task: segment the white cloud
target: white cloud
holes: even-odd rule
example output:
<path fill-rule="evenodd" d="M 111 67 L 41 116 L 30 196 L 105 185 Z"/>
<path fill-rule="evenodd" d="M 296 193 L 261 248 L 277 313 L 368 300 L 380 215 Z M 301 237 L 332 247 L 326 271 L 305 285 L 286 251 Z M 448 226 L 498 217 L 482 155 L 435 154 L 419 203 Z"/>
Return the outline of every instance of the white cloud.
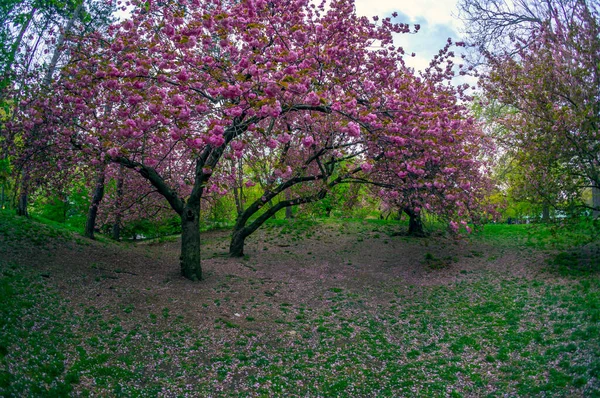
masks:
<path fill-rule="evenodd" d="M 457 7 L 457 0 L 412 0 L 403 2 L 399 1 L 379 0 L 356 0 L 356 7 L 358 15 L 386 17 L 390 17 L 393 12 L 400 14 L 393 21 L 421 25 L 420 31 L 416 34 L 408 34 L 398 35 L 395 39 L 396 44 L 403 47 L 407 54 L 406 63 L 417 70 L 423 70 L 428 66 L 433 57 L 440 49 L 444 47 L 448 38 L 452 38 L 454 42 L 461 40 L 462 23 L 456 16 L 458 12 Z M 457 77 L 454 84 L 460 84 L 466 82 L 474 84 L 475 80 L 471 78 L 461 78 Z M 460 56 L 453 59 L 457 64 L 461 63 Z M 460 49 L 454 48 L 455 53 L 459 54 Z M 415 57 L 410 56 L 412 52 L 416 53 Z"/>
<path fill-rule="evenodd" d="M 415 20 L 425 18 L 430 24 L 440 24 L 449 25 L 457 31 L 460 26 L 460 21 L 453 16 L 456 14 L 456 0 L 414 0 L 402 2 L 400 1 L 378 0 L 356 0 L 357 13 L 361 15 L 370 16 L 388 16 L 395 11 L 406 15 Z"/>

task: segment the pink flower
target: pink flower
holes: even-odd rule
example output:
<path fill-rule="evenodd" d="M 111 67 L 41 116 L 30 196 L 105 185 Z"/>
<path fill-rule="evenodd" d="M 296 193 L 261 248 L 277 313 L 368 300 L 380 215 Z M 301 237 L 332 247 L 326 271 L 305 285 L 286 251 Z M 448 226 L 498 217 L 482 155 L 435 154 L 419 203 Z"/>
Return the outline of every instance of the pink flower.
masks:
<path fill-rule="evenodd" d="M 181 95 L 177 95 L 179 94 L 172 96 L 171 103 L 175 106 L 181 106 L 185 104 L 185 98 Z"/>
<path fill-rule="evenodd" d="M 353 122 L 349 122 L 347 126 L 348 128 L 348 134 L 352 137 L 359 137 L 360 135 L 360 127 L 357 123 Z"/>
<path fill-rule="evenodd" d="M 285 144 L 291 141 L 291 136 L 287 133 L 283 133 L 277 137 L 277 139 L 280 143 Z"/>
<path fill-rule="evenodd" d="M 241 141 L 232 141 L 230 145 L 234 151 L 241 151 L 244 147 L 244 143 Z"/>
<path fill-rule="evenodd" d="M 171 36 L 175 33 L 175 30 L 173 26 L 169 24 L 168 24 L 164 26 L 162 30 L 166 35 L 170 37 Z"/>
<path fill-rule="evenodd" d="M 130 105 L 134 106 L 141 102 L 142 102 L 143 98 L 138 94 L 134 94 L 136 95 L 129 96 L 127 100 Z"/>
<path fill-rule="evenodd" d="M 196 112 L 201 113 L 203 113 L 207 111 L 208 109 L 208 107 L 204 104 L 200 104 L 195 107 Z"/>
<path fill-rule="evenodd" d="M 178 140 L 182 137 L 181 136 L 179 129 L 175 128 L 174 128 L 170 130 L 170 135 L 173 140 Z"/>
<path fill-rule="evenodd" d="M 367 173 L 371 171 L 373 169 L 373 165 L 372 165 L 369 163 L 364 163 L 360 165 L 362 171 Z"/>
<path fill-rule="evenodd" d="M 107 151 L 107 153 L 110 157 L 115 158 L 117 157 L 119 152 L 118 148 L 114 148 L 114 147 Z"/>
<path fill-rule="evenodd" d="M 458 232 L 459 228 L 459 224 L 454 221 L 450 221 L 450 226 L 451 230 L 455 233 Z"/>
<path fill-rule="evenodd" d="M 303 145 L 307 147 L 309 147 L 313 145 L 314 144 L 314 140 L 312 136 L 306 136 L 302 141 Z"/>
<path fill-rule="evenodd" d="M 293 171 L 291 167 L 287 165 L 286 170 L 281 176 L 283 178 L 288 178 L 292 175 Z"/>
<path fill-rule="evenodd" d="M 233 117 L 237 117 L 241 116 L 243 112 L 242 108 L 238 107 L 233 107 L 235 108 L 230 108 L 224 111 L 229 116 Z"/>
<path fill-rule="evenodd" d="M 266 95 L 270 97 L 274 97 L 278 94 L 279 94 L 281 90 L 279 86 L 275 83 L 273 82 L 269 82 L 264 90 Z"/>
<path fill-rule="evenodd" d="M 224 133 L 224 129 L 223 126 L 219 125 L 217 125 L 213 127 L 210 132 L 214 135 L 221 135 Z"/>
<path fill-rule="evenodd" d="M 222 89 L 221 93 L 224 98 L 232 99 L 238 97 L 242 94 L 242 90 L 236 85 L 229 85 L 226 89 Z"/>
<path fill-rule="evenodd" d="M 274 149 L 278 146 L 277 141 L 271 138 L 266 144 L 269 148 Z"/>
<path fill-rule="evenodd" d="M 217 147 L 223 145 L 225 142 L 225 138 L 221 135 L 213 135 L 208 138 L 208 142 L 214 147 Z"/>
<path fill-rule="evenodd" d="M 306 97 L 306 102 L 307 104 L 312 106 L 316 106 L 320 105 L 320 100 L 319 96 L 315 93 L 314 92 L 310 92 Z"/>
<path fill-rule="evenodd" d="M 155 104 L 150 104 L 148 107 L 151 113 L 155 114 L 155 115 L 160 113 L 161 111 L 161 109 L 159 105 Z"/>
<path fill-rule="evenodd" d="M 189 78 L 189 77 L 186 70 L 184 69 L 183 69 L 177 73 L 176 76 L 176 77 L 179 81 L 184 82 L 188 80 Z"/>

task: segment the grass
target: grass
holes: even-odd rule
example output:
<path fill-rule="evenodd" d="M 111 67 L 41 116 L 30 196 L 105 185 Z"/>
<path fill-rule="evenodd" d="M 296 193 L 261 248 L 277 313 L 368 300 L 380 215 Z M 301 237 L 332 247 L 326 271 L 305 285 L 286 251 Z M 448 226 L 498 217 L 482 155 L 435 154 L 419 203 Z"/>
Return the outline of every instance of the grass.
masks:
<path fill-rule="evenodd" d="M 0 396 L 186 396 L 379 396 L 459 397 L 464 396 L 600 396 L 600 280 L 597 272 L 584 272 L 575 266 L 583 258 L 565 246 L 571 237 L 562 237 L 561 251 L 549 261 L 548 267 L 573 271 L 568 273 L 543 273 L 534 280 L 489 272 L 447 286 L 392 288 L 376 298 L 371 290 L 339 286 L 326 288 L 313 307 L 291 301 L 273 305 L 270 316 L 221 317 L 202 329 L 167 308 L 158 308 L 144 321 L 126 321 L 139 309 L 130 303 L 108 311 L 91 305 L 74 306 L 56 292 L 50 279 L 17 263 L 0 260 Z M 51 250 L 56 244 L 74 239 L 68 232 L 0 214 L 0 246 L 18 247 L 26 239 L 35 247 Z M 527 226 L 492 225 L 475 238 L 513 250 L 549 250 L 552 233 Z M 399 224 L 350 222 L 348 229 L 366 239 L 382 239 Z M 318 225 L 312 222 L 277 222 L 267 226 L 302 239 L 312 237 Z M 425 251 L 416 260 L 433 269 L 443 268 L 454 260 Z M 277 290 L 259 288 L 254 305 L 275 303 Z M 231 303 L 217 299 L 209 304 L 227 310 Z M 470 251 L 464 256 L 474 258 L 486 257 L 482 251 Z"/>
<path fill-rule="evenodd" d="M 2 264 L 0 282 L 1 321 L 0 354 L 0 396 L 63 396 L 75 392 L 82 395 L 99 394 L 135 396 L 154 396 L 165 389 L 182 394 L 204 394 L 224 388 L 223 396 L 245 396 L 250 392 L 265 396 L 447 396 L 480 395 L 484 391 L 490 396 L 581 395 L 597 397 L 600 393 L 600 284 L 596 278 L 584 278 L 564 284 L 508 278 L 498 281 L 486 279 L 473 283 L 461 283 L 454 287 L 423 288 L 409 297 L 397 292 L 389 304 L 379 306 L 376 317 L 363 310 L 369 295 L 333 288 L 321 298 L 326 304 L 323 311 L 312 311 L 286 302 L 282 307 L 283 318 L 273 320 L 274 336 L 254 333 L 229 320 L 219 319 L 212 330 L 195 330 L 182 319 L 171 319 L 167 310 L 147 324 L 128 326 L 117 314 L 107 319 L 94 307 L 79 309 L 79 316 L 46 284 L 45 279 L 14 264 Z M 205 349 L 214 345 L 222 348 L 212 351 Z"/>
<path fill-rule="evenodd" d="M 600 229 L 600 225 L 598 221 L 594 223 L 590 221 L 582 221 L 560 224 L 561 223 L 549 224 L 522 224 L 518 225 L 498 224 L 488 224 L 484 226 L 483 231 L 474 235 L 476 240 L 477 239 L 507 246 L 516 246 L 532 248 L 540 250 L 563 250 L 589 243 L 597 239 Z"/>

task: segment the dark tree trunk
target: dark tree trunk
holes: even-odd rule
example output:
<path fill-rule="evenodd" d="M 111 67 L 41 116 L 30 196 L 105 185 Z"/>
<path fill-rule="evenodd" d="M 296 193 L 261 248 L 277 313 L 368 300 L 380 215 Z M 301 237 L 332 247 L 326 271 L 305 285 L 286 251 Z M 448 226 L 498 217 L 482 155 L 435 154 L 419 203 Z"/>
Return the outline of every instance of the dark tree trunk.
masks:
<path fill-rule="evenodd" d="M 238 189 L 235 185 L 233 188 L 234 202 L 235 200 L 236 210 L 236 214 L 239 216 L 242 212 L 243 210 L 241 202 L 239 195 Z"/>
<path fill-rule="evenodd" d="M 409 217 L 409 226 L 408 233 L 410 236 L 423 237 L 426 235 L 424 229 L 420 213 L 415 212 L 409 208 L 405 208 L 404 211 Z"/>
<path fill-rule="evenodd" d="M 16 211 L 18 216 L 29 217 L 28 210 L 28 200 L 29 182 L 29 178 L 27 174 L 23 172 L 22 180 L 21 180 L 19 196 Z"/>
<path fill-rule="evenodd" d="M 241 230 L 234 230 L 231 240 L 230 244 L 229 255 L 232 257 L 244 257 L 244 249 L 245 239 L 248 235 L 243 227 Z"/>
<path fill-rule="evenodd" d="M 288 221 L 289 220 L 293 218 L 292 208 L 291 206 L 287 206 L 285 209 L 285 217 Z M 286 190 L 285 196 L 286 200 L 290 200 L 291 199 L 291 195 L 289 191 L 290 190 Z"/>
<path fill-rule="evenodd" d="M 548 204 L 546 203 L 543 204 L 542 213 L 542 222 L 544 223 L 548 223 L 550 220 L 550 208 Z"/>
<path fill-rule="evenodd" d="M 117 215 L 117 218 L 114 223 L 112 229 L 112 239 L 116 241 L 119 241 L 120 239 L 121 225 L 120 227 L 120 216 Z"/>
<path fill-rule="evenodd" d="M 260 210 L 265 205 L 261 198 L 251 204 L 238 218 L 236 222 L 230 243 L 230 248 L 229 255 L 232 257 L 240 257 L 244 255 L 243 251 L 244 247 L 245 239 L 253 233 L 269 219 L 275 215 L 279 211 L 285 208 L 301 204 L 310 203 L 324 199 L 327 193 L 325 189 L 314 195 L 282 201 L 270 207 L 263 213 L 248 225 L 247 224 L 250 218 Z"/>
<path fill-rule="evenodd" d="M 181 218 L 182 226 L 181 249 L 181 256 L 180 258 L 181 272 L 184 277 L 193 281 L 202 280 L 200 241 L 199 216 L 199 210 L 191 207 L 185 207 Z"/>
<path fill-rule="evenodd" d="M 116 194 L 115 203 L 115 218 L 112 229 L 112 236 L 113 240 L 120 241 L 121 224 L 122 214 L 121 215 L 122 208 L 121 210 L 122 203 L 124 178 L 123 174 L 124 172 L 122 164 L 119 167 L 119 172 L 117 180 Z"/>
<path fill-rule="evenodd" d="M 20 192 L 17 208 L 17 215 L 27 217 L 29 217 L 28 210 L 28 195 L 26 190 Z"/>
<path fill-rule="evenodd" d="M 90 239 L 94 239 L 94 230 L 95 230 L 98 208 L 104 196 L 105 180 L 104 165 L 98 167 L 96 179 L 96 183 L 91 203 L 88 212 L 85 228 L 84 235 Z"/>

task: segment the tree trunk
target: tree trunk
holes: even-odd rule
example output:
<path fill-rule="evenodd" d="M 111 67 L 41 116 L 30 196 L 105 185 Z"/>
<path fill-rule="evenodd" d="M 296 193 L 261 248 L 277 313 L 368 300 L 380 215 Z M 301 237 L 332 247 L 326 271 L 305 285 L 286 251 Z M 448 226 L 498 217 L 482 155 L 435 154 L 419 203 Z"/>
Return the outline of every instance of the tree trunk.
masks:
<path fill-rule="evenodd" d="M 546 203 L 543 204 L 542 213 L 542 222 L 544 223 L 548 223 L 550 220 L 550 208 L 548 204 Z"/>
<path fill-rule="evenodd" d="M 200 245 L 199 210 L 190 207 L 186 207 L 181 216 L 182 235 L 181 242 L 181 256 L 180 258 L 181 272 L 184 277 L 193 281 L 202 280 L 201 258 Z"/>
<path fill-rule="evenodd" d="M 288 221 L 289 220 L 293 218 L 292 208 L 291 206 L 287 206 L 285 209 L 285 217 Z M 285 193 L 285 199 L 289 201 L 290 199 L 291 201 L 291 194 L 289 190 L 286 190 Z"/>
<path fill-rule="evenodd" d="M 233 191 L 236 208 L 236 214 L 239 216 L 243 211 L 243 206 L 241 202 L 240 194 L 238 188 L 234 184 Z"/>
<path fill-rule="evenodd" d="M 23 173 L 22 180 L 21 180 L 19 197 L 17 205 L 17 215 L 20 216 L 29 217 L 28 210 L 28 201 L 29 181 L 29 177 L 27 173 Z"/>
<path fill-rule="evenodd" d="M 121 210 L 123 194 L 123 188 L 124 180 L 123 171 L 123 165 L 119 165 L 119 173 L 117 178 L 117 182 L 115 204 L 115 218 L 112 229 L 112 236 L 113 240 L 120 241 L 121 221 L 122 217 Z"/>
<path fill-rule="evenodd" d="M 98 208 L 104 196 L 105 180 L 104 165 L 99 166 L 97 170 L 96 183 L 91 203 L 88 212 L 85 228 L 84 235 L 90 239 L 94 239 L 94 231 L 96 224 L 96 220 L 97 216 Z"/>
<path fill-rule="evenodd" d="M 28 195 L 26 190 L 24 191 L 22 190 L 19 196 L 19 198 L 17 208 L 17 215 L 27 217 L 29 217 L 28 210 Z"/>
<path fill-rule="evenodd" d="M 83 7 L 83 1 L 80 1 L 73 13 L 67 22 L 64 29 L 59 36 L 56 45 L 53 55 L 43 80 L 42 86 L 47 89 L 52 81 L 52 77 L 57 67 L 61 52 L 66 36 L 69 34 Z"/>
<path fill-rule="evenodd" d="M 248 235 L 245 230 L 245 228 L 241 228 L 243 229 L 235 230 L 232 234 L 230 245 L 229 254 L 231 257 L 244 257 L 244 249 L 245 239 Z"/>
<path fill-rule="evenodd" d="M 598 219 L 600 216 L 600 188 L 598 187 L 593 187 L 592 190 L 592 201 L 594 209 L 593 212 L 593 219 Z"/>
<path fill-rule="evenodd" d="M 315 202 L 321 200 L 326 197 L 327 191 L 328 190 L 324 189 L 314 195 L 287 200 L 279 202 L 268 209 L 248 225 L 247 224 L 250 218 L 262 208 L 264 203 L 261 198 L 252 203 L 238 218 L 234 227 L 230 244 L 230 250 L 229 255 L 232 257 L 240 257 L 244 255 L 243 251 L 245 239 L 253 233 L 269 219 L 275 215 L 279 211 L 285 208 L 302 204 Z"/>
<path fill-rule="evenodd" d="M 15 60 L 16 55 L 20 48 L 24 36 L 37 10 L 38 9 L 34 7 L 27 16 L 27 18 L 24 22 L 14 43 L 12 44 L 7 64 L 6 63 L 5 68 L 2 72 L 2 80 L 7 79 L 7 75 L 9 74 L 13 64 Z"/>
<path fill-rule="evenodd" d="M 420 213 L 415 212 L 409 208 L 405 208 L 405 212 L 409 217 L 409 224 L 408 235 L 412 236 L 421 237 L 425 236 L 423 225 Z"/>

